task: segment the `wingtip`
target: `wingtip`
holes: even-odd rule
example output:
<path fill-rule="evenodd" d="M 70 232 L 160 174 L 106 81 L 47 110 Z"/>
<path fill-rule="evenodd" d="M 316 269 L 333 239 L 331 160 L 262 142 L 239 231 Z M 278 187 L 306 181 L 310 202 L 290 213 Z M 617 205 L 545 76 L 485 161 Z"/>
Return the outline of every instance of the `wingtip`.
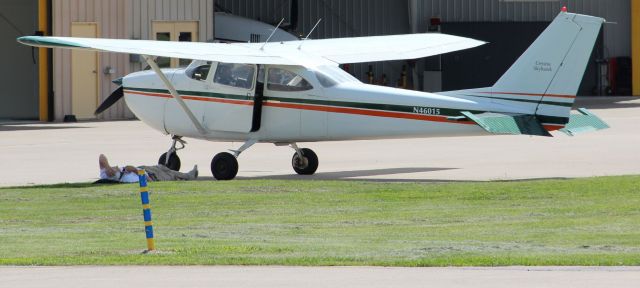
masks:
<path fill-rule="evenodd" d="M 23 37 L 19 37 L 15 40 L 19 43 L 24 44 L 28 44 L 32 38 L 32 37 L 36 37 L 34 36 L 21 36 Z"/>
<path fill-rule="evenodd" d="M 66 48 L 71 49 L 78 48 L 82 49 L 83 48 L 91 48 L 75 41 L 69 40 L 70 38 L 65 39 L 65 38 L 50 37 L 38 36 L 25 36 L 17 38 L 17 41 L 22 44 L 30 46 L 42 47 L 51 48 Z"/>

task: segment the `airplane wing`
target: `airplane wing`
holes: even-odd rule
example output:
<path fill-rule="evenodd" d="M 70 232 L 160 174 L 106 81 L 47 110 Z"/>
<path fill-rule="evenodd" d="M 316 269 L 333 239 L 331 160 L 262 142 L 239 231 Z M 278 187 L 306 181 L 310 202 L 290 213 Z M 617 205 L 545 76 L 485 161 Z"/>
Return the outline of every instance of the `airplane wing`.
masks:
<path fill-rule="evenodd" d="M 80 49 L 107 52 L 138 54 L 153 56 L 236 63 L 309 66 L 313 64 L 324 64 L 328 63 L 339 64 L 397 60 L 422 58 L 476 47 L 486 43 L 481 41 L 451 35 L 430 33 L 431 34 L 414 34 L 330 39 L 318 40 L 292 41 L 277 43 L 268 43 L 265 47 L 263 43 L 236 43 L 232 44 L 214 43 L 175 42 L 140 40 L 127 40 L 88 38 L 54 37 L 30 36 L 18 38 L 18 42 L 26 45 L 51 48 Z"/>
<path fill-rule="evenodd" d="M 27 36 L 18 38 L 18 42 L 30 46 L 53 48 L 60 48 L 106 52 L 112 52 L 176 58 L 233 63 L 288 65 L 299 65 L 298 63 L 283 57 L 273 51 L 256 49 L 254 45 L 248 44 L 236 44 L 185 42 L 154 41 L 148 40 L 131 40 L 88 38 L 58 37 Z"/>
<path fill-rule="evenodd" d="M 427 33 L 425 34 L 414 34 L 364 37 L 346 38 L 326 39 L 320 40 L 307 40 L 302 43 L 300 41 L 284 42 L 283 45 L 299 47 L 301 45 L 301 50 L 308 54 L 316 55 L 339 64 L 385 61 L 415 59 L 438 55 L 461 50 L 469 49 L 486 44 L 486 42 L 476 40 L 457 36 L 435 33 Z"/>

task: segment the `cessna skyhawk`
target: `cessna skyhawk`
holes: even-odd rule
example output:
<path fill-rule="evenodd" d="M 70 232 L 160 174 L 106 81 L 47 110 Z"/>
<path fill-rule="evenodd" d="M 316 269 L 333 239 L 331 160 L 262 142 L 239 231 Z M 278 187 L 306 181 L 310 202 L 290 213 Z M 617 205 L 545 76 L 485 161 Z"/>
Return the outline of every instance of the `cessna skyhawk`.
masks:
<path fill-rule="evenodd" d="M 339 64 L 421 58 L 475 47 L 485 43 L 471 39 L 441 34 L 421 34 L 265 43 L 220 44 L 29 36 L 18 38 L 19 42 L 30 46 L 124 53 L 141 54 L 152 70 L 130 74 L 121 80 L 121 87 L 98 109 L 98 114 L 123 96 L 132 112 L 148 126 L 173 137 L 173 146 L 161 158 L 160 162 L 178 170 L 180 165 L 176 151 L 184 147 L 182 138 L 187 137 L 214 141 L 245 142 L 238 150 L 217 154 L 212 160 L 211 169 L 215 179 L 232 180 L 238 172 L 237 156 L 256 143 L 269 143 L 292 147 L 295 151 L 292 161 L 293 169 L 300 175 L 313 175 L 318 167 L 318 158 L 312 150 L 298 147 L 297 143 L 304 142 L 464 136 L 496 134 L 513 134 L 551 136 L 550 131 L 559 130 L 571 134 L 608 128 L 606 124 L 585 109 L 580 109 L 580 115 L 570 115 L 580 83 L 604 19 L 569 13 L 563 11 L 504 75 L 492 87 L 433 94 L 364 84 L 339 68 Z M 186 69 L 160 69 L 153 57 L 168 57 L 194 60 Z"/>

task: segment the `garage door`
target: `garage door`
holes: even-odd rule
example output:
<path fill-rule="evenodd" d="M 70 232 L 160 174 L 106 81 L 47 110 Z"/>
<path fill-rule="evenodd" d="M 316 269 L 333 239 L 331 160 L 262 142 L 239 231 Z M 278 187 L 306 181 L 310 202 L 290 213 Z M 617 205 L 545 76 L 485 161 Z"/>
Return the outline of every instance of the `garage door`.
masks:
<path fill-rule="evenodd" d="M 32 49 L 17 43 L 15 38 L 26 35 L 32 35 L 37 29 L 37 14 L 38 8 L 36 0 L 1 0 L 0 5 L 0 56 L 2 60 L 2 69 L 0 69 L 0 82 L 2 89 L 0 96 L 0 119 L 29 120 L 35 120 L 39 119 L 38 84 L 38 67 L 34 60 L 38 53 L 32 54 Z"/>

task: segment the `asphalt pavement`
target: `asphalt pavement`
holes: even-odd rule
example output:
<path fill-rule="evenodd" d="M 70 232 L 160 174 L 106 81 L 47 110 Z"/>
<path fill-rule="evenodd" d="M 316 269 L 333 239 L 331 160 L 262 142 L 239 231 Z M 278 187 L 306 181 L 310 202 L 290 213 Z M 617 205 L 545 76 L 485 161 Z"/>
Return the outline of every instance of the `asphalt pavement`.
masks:
<path fill-rule="evenodd" d="M 0 286 L 28 288 L 53 287 L 78 288 L 90 287 L 95 288 L 134 288 L 147 287 L 160 288 L 193 287 L 255 288 L 262 287 L 295 288 L 317 288 L 332 287 L 367 288 L 400 287 L 405 288 L 426 287 L 521 288 L 537 287 L 552 288 L 637 288 L 640 281 L 640 268 L 556 267 L 508 267 L 486 268 L 395 268 L 373 267 L 203 267 L 32 267 L 22 268 L 10 267 L 0 268 Z"/>
<path fill-rule="evenodd" d="M 611 125 L 611 129 L 570 137 L 558 132 L 555 138 L 522 136 L 493 136 L 315 143 L 304 143 L 299 146 L 311 148 L 319 155 L 320 166 L 316 175 L 308 177 L 296 176 L 291 167 L 292 149 L 268 144 L 258 144 L 242 154 L 239 160 L 240 169 L 237 179 L 305 179 L 395 181 L 473 181 L 514 180 L 548 178 L 564 178 L 640 174 L 640 98 L 591 98 L 577 103 L 581 107 L 587 106 Z M 171 139 L 137 121 L 117 121 L 113 122 L 92 122 L 61 124 L 17 123 L 0 124 L 0 148 L 2 152 L 1 186 L 88 182 L 98 180 L 98 154 L 105 153 L 114 165 L 151 165 L 157 163 L 159 156 L 169 148 Z M 199 165 L 202 181 L 213 181 L 209 167 L 212 158 L 217 153 L 239 148 L 243 143 L 219 143 L 188 139 L 187 148 L 179 152 L 183 165 L 182 171 L 188 171 L 195 165 Z"/>

